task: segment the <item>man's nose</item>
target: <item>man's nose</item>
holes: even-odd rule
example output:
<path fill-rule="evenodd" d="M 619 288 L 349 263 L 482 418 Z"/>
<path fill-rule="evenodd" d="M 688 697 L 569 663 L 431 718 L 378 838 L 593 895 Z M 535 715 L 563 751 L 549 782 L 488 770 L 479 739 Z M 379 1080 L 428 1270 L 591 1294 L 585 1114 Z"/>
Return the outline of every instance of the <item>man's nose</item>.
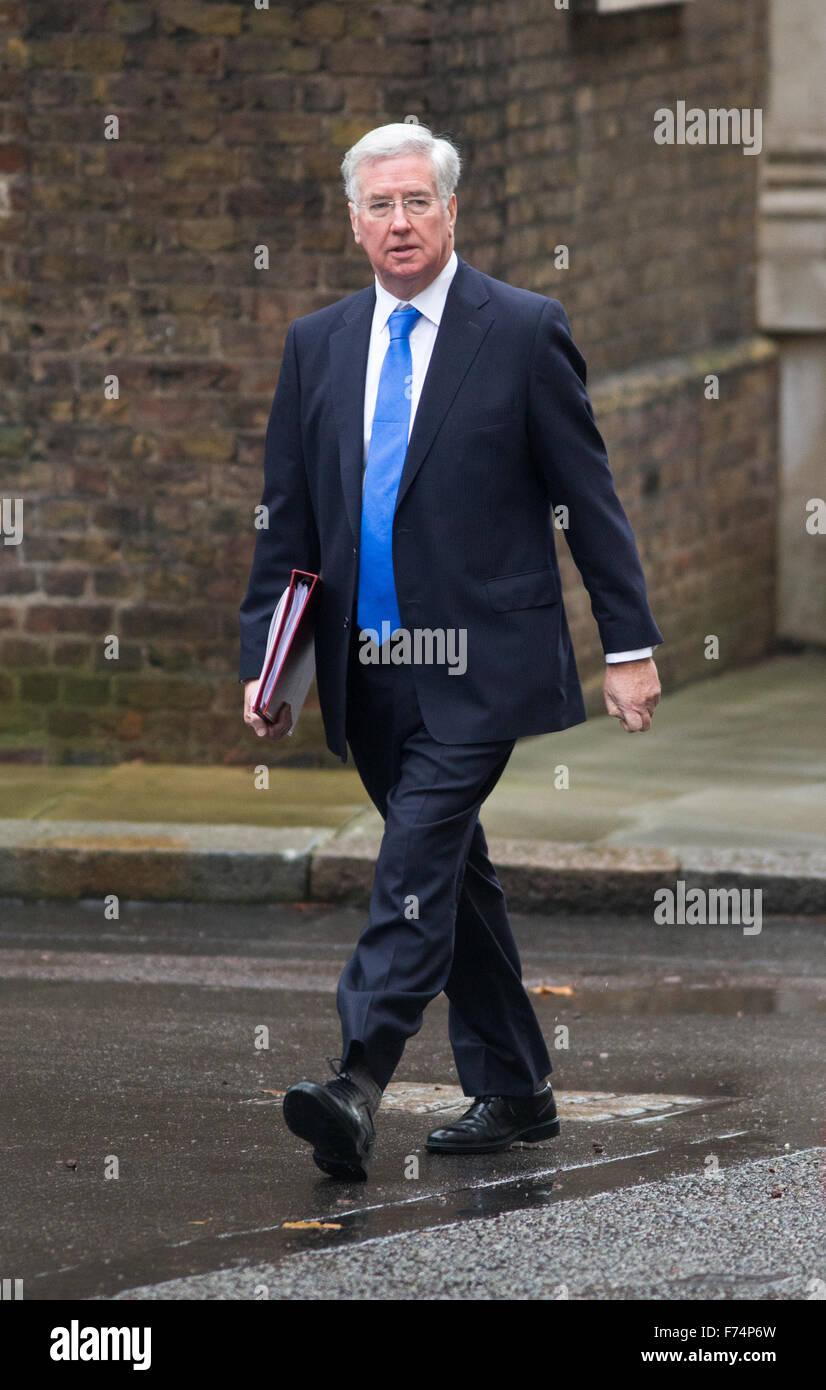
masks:
<path fill-rule="evenodd" d="M 393 214 L 390 222 L 391 228 L 404 228 L 409 226 L 409 217 L 400 198 L 394 202 Z"/>

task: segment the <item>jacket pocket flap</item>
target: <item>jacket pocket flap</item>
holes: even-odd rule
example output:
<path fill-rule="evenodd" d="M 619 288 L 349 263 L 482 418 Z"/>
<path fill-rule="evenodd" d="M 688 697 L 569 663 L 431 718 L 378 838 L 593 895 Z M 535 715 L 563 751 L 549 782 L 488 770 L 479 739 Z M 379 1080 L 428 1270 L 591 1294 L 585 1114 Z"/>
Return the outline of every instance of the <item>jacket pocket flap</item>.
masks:
<path fill-rule="evenodd" d="M 547 568 L 493 578 L 485 581 L 487 591 L 492 607 L 497 611 L 526 608 L 556 603 L 560 600 L 561 592 L 558 571 L 552 568 Z"/>

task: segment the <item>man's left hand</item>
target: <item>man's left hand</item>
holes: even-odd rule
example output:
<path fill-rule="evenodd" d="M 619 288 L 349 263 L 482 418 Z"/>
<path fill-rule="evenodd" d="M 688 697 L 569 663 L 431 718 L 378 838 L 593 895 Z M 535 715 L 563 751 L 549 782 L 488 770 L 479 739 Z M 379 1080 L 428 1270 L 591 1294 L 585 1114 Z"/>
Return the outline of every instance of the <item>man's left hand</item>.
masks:
<path fill-rule="evenodd" d="M 660 699 L 661 689 L 656 666 L 651 657 L 623 662 L 607 664 L 603 692 L 607 711 L 611 716 L 619 718 L 622 728 L 631 733 L 650 730 L 654 710 Z"/>

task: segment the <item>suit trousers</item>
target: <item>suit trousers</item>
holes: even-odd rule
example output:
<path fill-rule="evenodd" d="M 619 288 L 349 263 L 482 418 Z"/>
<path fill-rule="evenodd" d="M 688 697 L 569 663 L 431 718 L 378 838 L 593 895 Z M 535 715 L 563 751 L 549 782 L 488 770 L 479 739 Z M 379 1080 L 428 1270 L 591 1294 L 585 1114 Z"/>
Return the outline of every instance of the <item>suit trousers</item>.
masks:
<path fill-rule="evenodd" d="M 342 1066 L 361 1060 L 383 1088 L 401 1059 L 406 1040 L 420 1030 L 426 1005 L 443 990 L 449 1001 L 449 1036 L 462 1089 L 469 1097 L 483 1094 L 532 1095 L 552 1068 L 544 1037 L 521 978 L 521 963 L 509 922 L 504 894 L 490 860 L 478 810 L 501 776 L 516 741 L 458 744 L 437 743 L 424 726 L 411 665 L 361 663 L 358 623 L 353 619 L 347 695 L 347 740 L 360 777 L 384 824 L 366 925 L 340 978 L 336 997 L 343 1035 Z"/>

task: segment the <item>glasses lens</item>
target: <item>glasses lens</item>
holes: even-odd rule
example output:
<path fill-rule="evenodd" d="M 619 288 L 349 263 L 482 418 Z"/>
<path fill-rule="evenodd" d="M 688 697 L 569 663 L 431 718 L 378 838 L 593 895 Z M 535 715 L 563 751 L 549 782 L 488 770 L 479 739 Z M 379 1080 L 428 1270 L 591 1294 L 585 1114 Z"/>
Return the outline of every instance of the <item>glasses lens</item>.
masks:
<path fill-rule="evenodd" d="M 427 197 L 410 197 L 401 201 L 405 211 L 415 216 L 422 216 L 428 212 L 434 200 Z M 367 203 L 367 209 L 370 216 L 377 219 L 383 219 L 390 215 L 396 205 L 391 199 L 377 199 Z"/>

